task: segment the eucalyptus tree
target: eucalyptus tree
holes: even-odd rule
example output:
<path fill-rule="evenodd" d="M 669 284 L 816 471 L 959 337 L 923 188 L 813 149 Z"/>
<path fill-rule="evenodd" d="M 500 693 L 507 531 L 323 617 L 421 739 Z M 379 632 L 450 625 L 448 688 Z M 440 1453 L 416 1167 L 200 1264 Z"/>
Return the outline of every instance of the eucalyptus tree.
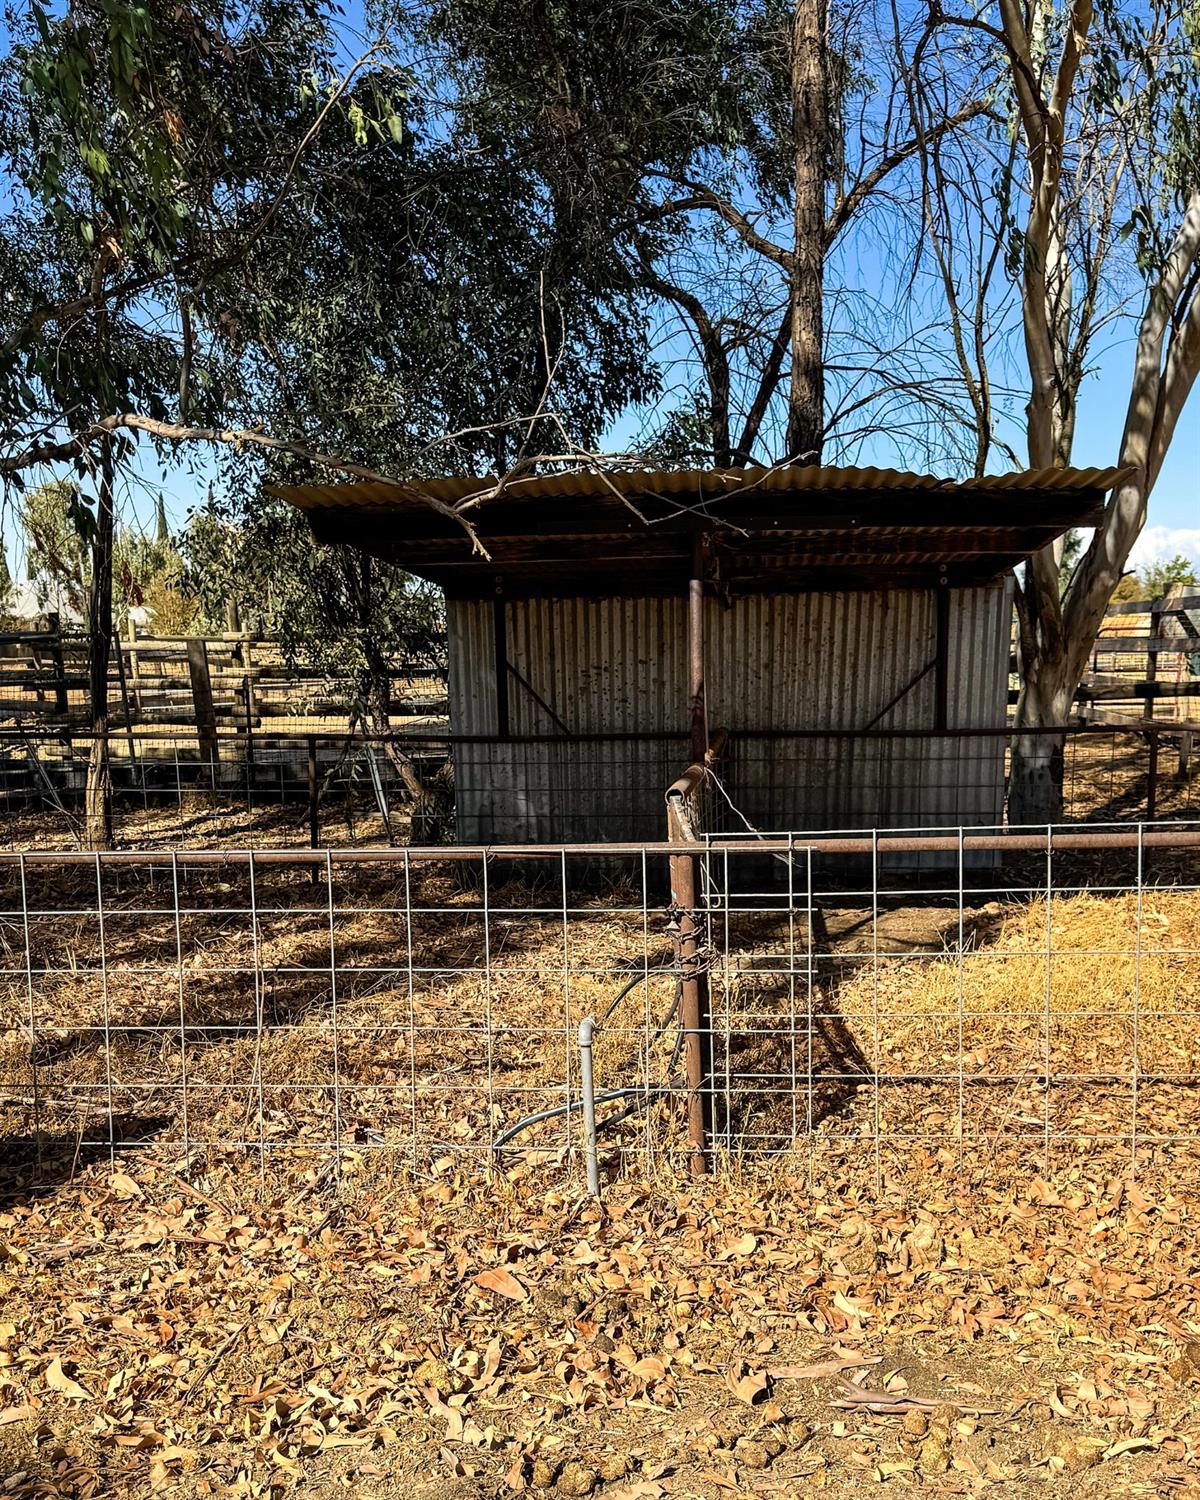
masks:
<path fill-rule="evenodd" d="M 658 303 L 654 350 L 667 372 L 666 422 L 655 441 L 663 459 L 725 464 L 821 458 L 829 434 L 839 454 L 857 451 L 871 414 L 898 435 L 897 449 L 915 447 L 904 406 L 943 429 L 962 425 L 949 389 L 960 381 L 952 359 L 914 318 L 907 295 L 889 309 L 876 272 L 852 272 L 838 254 L 853 230 L 878 209 L 875 261 L 902 260 L 901 243 L 921 237 L 922 221 L 904 206 L 914 198 L 921 143 L 898 104 L 902 83 L 891 52 L 892 21 L 887 6 L 830 5 L 827 0 L 589 0 L 566 9 L 521 0 L 433 0 L 428 31 L 448 59 L 449 110 L 458 132 L 506 137 L 522 159 L 536 163 L 549 199 L 571 216 L 580 258 L 606 261 L 619 251 L 634 283 Z M 921 134 L 946 137 L 989 107 L 977 78 L 961 75 L 945 92 L 943 114 Z M 942 431 L 931 446 L 956 446 Z"/>
<path fill-rule="evenodd" d="M 30 0 L 0 71 L 0 151 L 10 186 L 0 213 L 0 344 L 0 476 L 14 486 L 54 468 L 73 474 L 82 494 L 79 523 L 88 550 L 92 738 L 86 831 L 97 846 L 111 837 L 106 680 L 112 633 L 112 564 L 117 498 L 138 440 L 150 441 L 167 464 L 188 444 L 216 445 L 246 497 L 265 472 L 294 478 L 318 468 L 355 477 L 427 476 L 468 462 L 532 465 L 546 441 L 570 458 L 587 449 L 622 403 L 653 388 L 627 277 L 573 256 L 572 231 L 542 201 L 540 181 L 496 140 L 488 153 L 466 152 L 425 116 L 421 89 L 385 38 L 348 63 L 337 54 L 334 5 L 323 0 L 204 0 L 185 8 L 168 1 L 79 0 L 61 14 Z M 347 559 L 332 571 L 364 641 L 378 631 L 378 601 L 398 598 L 397 588 L 368 587 Z"/>
<path fill-rule="evenodd" d="M 945 182 L 927 178 L 939 223 L 978 216 L 984 248 L 973 264 L 958 259 L 948 270 L 949 280 L 970 286 L 980 265 L 1002 265 L 1015 288 L 1027 399 L 1023 425 L 1027 464 L 1036 470 L 1062 467 L 1072 460 L 1078 412 L 1101 333 L 1110 341 L 1124 330 L 1132 347 L 1126 414 L 1110 458 L 1122 471 L 1100 523 L 1062 585 L 1062 547 L 1046 548 L 1023 569 L 1016 586 L 1021 677 L 1017 727 L 1041 731 L 1065 724 L 1110 599 L 1146 520 L 1147 507 L 1168 449 L 1185 431 L 1182 414 L 1200 369 L 1200 11 L 1192 0 L 1151 0 L 1147 5 L 1093 5 L 1093 0 L 998 0 L 980 10 L 935 12 L 931 29 L 949 48 L 972 47 L 994 77 L 996 106 L 1009 121 L 1006 133 L 976 134 L 976 156 L 993 170 L 993 195 L 949 210 Z M 1008 811 L 1015 822 L 1046 822 L 1061 813 L 1061 741 L 1051 733 L 1028 734 L 1015 740 Z"/>
<path fill-rule="evenodd" d="M 277 267 L 278 246 L 305 227 L 295 205 L 306 143 L 321 115 L 320 82 L 332 74 L 331 35 L 315 3 L 222 3 L 125 5 L 113 0 L 79 0 L 61 14 L 35 2 L 25 7 L 0 74 L 0 151 L 9 180 L 0 227 L 0 272 L 7 287 L 0 314 L 0 472 L 12 483 L 50 463 L 73 469 L 83 489 L 86 540 L 91 553 L 88 604 L 92 730 L 86 813 L 87 837 L 97 846 L 111 839 L 107 687 L 112 634 L 112 565 L 117 491 L 137 430 L 162 444 L 176 431 L 217 424 L 245 391 L 244 352 L 262 322 L 255 291 Z"/>

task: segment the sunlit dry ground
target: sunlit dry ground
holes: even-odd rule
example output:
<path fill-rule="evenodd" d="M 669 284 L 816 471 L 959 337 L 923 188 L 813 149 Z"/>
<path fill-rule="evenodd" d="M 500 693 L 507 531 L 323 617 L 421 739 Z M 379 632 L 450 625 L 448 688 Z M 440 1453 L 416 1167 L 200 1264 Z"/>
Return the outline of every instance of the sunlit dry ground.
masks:
<path fill-rule="evenodd" d="M 608 1189 L 603 1206 L 518 1168 L 486 1182 L 444 1164 L 419 1181 L 390 1180 L 350 1153 L 339 1189 L 318 1168 L 287 1181 L 219 1167 L 186 1178 L 144 1154 L 90 1167 L 69 1184 L 10 1196 L 0 1214 L 0 1465 L 7 1495 L 563 1496 L 850 1496 L 879 1485 L 896 1494 L 1194 1495 L 1199 1487 L 1200 1362 L 1195 1185 L 1174 1174 L 1128 1186 L 1081 1168 L 1005 1190 L 926 1153 L 890 1154 L 881 1191 L 847 1161 L 811 1196 L 788 1174 L 735 1176 L 667 1189 L 626 1180 Z"/>
<path fill-rule="evenodd" d="M 829 891 L 809 948 L 785 916 L 746 917 L 713 956 L 715 1109 L 720 1175 L 687 1180 L 681 1098 L 661 1095 L 603 1136 L 604 1204 L 582 1194 L 577 1118 L 547 1120 L 520 1138 L 538 1154 L 488 1156 L 485 1143 L 529 1111 L 578 1096 L 574 1027 L 640 976 L 596 1046 L 600 1087 L 671 1083 L 679 1071 L 668 911 L 616 880 L 577 896 L 565 925 L 552 881 L 490 889 L 485 923 L 479 880 L 456 868 L 335 870 L 333 890 L 295 869 L 234 870 L 188 868 L 104 872 L 100 925 L 94 870 L 27 867 L 24 917 L 10 868 L 1 908 L 0 1492 L 20 1496 L 255 1495 L 721 1497 L 892 1492 L 1200 1496 L 1200 1306 L 1197 1032 L 1200 991 L 1200 905 L 1188 863 L 1155 856 L 1154 887 L 1129 895 L 1129 860 L 1082 861 L 1050 902 L 980 889 L 967 907 L 910 889 L 871 912 Z"/>

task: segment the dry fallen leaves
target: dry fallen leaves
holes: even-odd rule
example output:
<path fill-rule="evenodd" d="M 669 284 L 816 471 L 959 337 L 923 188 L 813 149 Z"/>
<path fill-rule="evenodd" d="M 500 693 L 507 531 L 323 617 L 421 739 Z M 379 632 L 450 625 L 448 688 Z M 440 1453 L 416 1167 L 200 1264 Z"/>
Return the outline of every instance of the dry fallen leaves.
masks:
<path fill-rule="evenodd" d="M 477 1275 L 474 1279 L 477 1286 L 513 1301 L 524 1301 L 528 1294 L 524 1286 L 509 1272 L 502 1268 L 491 1268 Z"/>
<path fill-rule="evenodd" d="M 50 1363 L 45 1372 L 46 1385 L 52 1390 L 73 1400 L 93 1400 L 93 1393 L 66 1375 L 60 1358 L 56 1356 Z"/>
<path fill-rule="evenodd" d="M 669 1194 L 628 1180 L 611 1188 L 603 1209 L 528 1172 L 499 1194 L 451 1164 L 430 1182 L 377 1191 L 368 1177 L 337 1193 L 323 1175 L 259 1203 L 233 1170 L 187 1181 L 145 1159 L 125 1169 L 136 1194 L 102 1172 L 0 1212 L 0 1452 L 19 1444 L 13 1497 L 127 1495 L 183 1482 L 198 1494 L 299 1495 L 338 1472 L 370 1500 L 374 1473 L 402 1477 L 413 1496 L 467 1481 L 496 1493 L 581 1492 L 641 1497 L 804 1489 L 819 1474 L 822 1489 L 946 1472 L 998 1487 L 1083 1465 L 1123 1474 L 1185 1476 L 1197 1454 L 1175 1415 L 1190 1386 L 1186 1362 L 1200 1326 L 1200 1291 L 1187 1269 L 1200 1203 L 1176 1178 L 1155 1188 L 1073 1173 L 1023 1186 L 932 1190 L 926 1160 L 879 1195 L 848 1169 L 838 1195 L 822 1202 L 774 1184 L 768 1206 L 752 1181 L 698 1183 Z M 917 1351 L 930 1385 L 909 1384 L 897 1370 L 895 1350 Z M 1029 1439 L 1038 1429 L 1061 1434 L 1045 1447 Z M 980 1424 L 993 1448 L 969 1447 Z"/>

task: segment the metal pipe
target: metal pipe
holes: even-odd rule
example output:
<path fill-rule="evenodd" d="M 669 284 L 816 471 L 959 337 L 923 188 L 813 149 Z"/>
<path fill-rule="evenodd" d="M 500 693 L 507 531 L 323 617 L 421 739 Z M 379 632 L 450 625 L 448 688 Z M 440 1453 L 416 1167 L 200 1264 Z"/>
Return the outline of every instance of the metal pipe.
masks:
<path fill-rule="evenodd" d="M 1016 735 L 1130 735 L 1146 728 L 1151 721 L 1145 718 L 1118 722 L 1070 723 L 1024 729 L 1011 725 L 997 727 L 865 729 L 779 727 L 770 729 L 738 729 L 738 741 L 803 740 L 848 740 L 957 739 L 1010 738 Z M 373 742 L 439 749 L 447 745 L 485 745 L 498 743 L 496 734 L 358 732 L 350 738 L 353 744 Z M 614 731 L 572 732 L 571 742 L 582 745 L 593 743 L 683 743 L 691 738 L 683 731 Z M 347 744 L 346 731 L 309 734 L 304 731 L 259 733 L 258 740 L 264 746 L 287 745 L 313 738 L 322 743 Z M 562 745 L 562 733 L 510 735 L 505 742 L 514 745 Z M 146 738 L 157 741 L 175 741 L 182 737 L 166 732 L 175 724 L 157 722 L 138 726 Z M 28 725 L 24 733 L 36 740 L 61 740 L 66 732 L 62 727 Z M 1156 727 L 1169 734 L 1200 728 L 1200 720 L 1156 721 Z M 71 738 L 86 741 L 97 737 L 88 729 L 70 727 Z M 0 725 L 0 741 L 18 739 L 16 730 Z M 239 732 L 236 728 L 218 738 L 234 740 Z"/>
<path fill-rule="evenodd" d="M 581 1078 L 584 1143 L 588 1193 L 599 1200 L 600 1190 L 597 1149 L 597 1137 L 592 1044 L 595 1027 L 595 1018 L 589 1015 L 580 1022 L 578 1036 L 581 1058 Z"/>
<path fill-rule="evenodd" d="M 719 728 L 713 732 L 711 741 L 701 757 L 688 767 L 667 790 L 667 798 L 678 797 L 686 798 L 695 794 L 703 784 L 707 773 L 723 753 L 729 737 L 727 729 Z"/>
<path fill-rule="evenodd" d="M 565 1104 L 554 1106 L 523 1117 L 495 1138 L 491 1146 L 492 1152 L 497 1152 L 509 1144 L 517 1135 L 539 1123 L 573 1113 L 582 1108 L 582 1100 L 572 1100 Z M 648 1089 L 644 1086 L 628 1086 L 603 1092 L 595 1097 L 596 1104 L 606 1104 L 624 1098 L 636 1099 L 648 1103 L 666 1094 L 677 1091 L 677 1085 L 666 1084 L 658 1087 Z"/>
<path fill-rule="evenodd" d="M 1049 831 L 1043 825 L 1040 832 L 948 835 L 835 835 L 715 839 L 705 847 L 731 853 L 799 853 L 848 854 L 986 851 L 1082 852 L 1138 848 L 1138 831 L 1102 832 Z M 590 856 L 600 859 L 647 854 L 683 858 L 678 841 L 473 846 L 460 845 L 332 849 L 328 851 L 219 849 L 175 850 L 181 864 L 246 863 L 253 851 L 255 865 L 325 865 L 327 856 L 340 863 L 402 862 L 407 859 L 434 862 L 497 860 L 559 859 L 563 856 Z M 78 851 L 0 850 L 0 863 L 23 858 L 27 864 L 92 864 L 98 856 L 103 864 L 171 864 L 172 851 L 164 849 L 125 849 L 85 853 Z M 1142 848 L 1200 849 L 1200 832 L 1193 826 L 1172 830 L 1160 824 L 1140 835 Z"/>

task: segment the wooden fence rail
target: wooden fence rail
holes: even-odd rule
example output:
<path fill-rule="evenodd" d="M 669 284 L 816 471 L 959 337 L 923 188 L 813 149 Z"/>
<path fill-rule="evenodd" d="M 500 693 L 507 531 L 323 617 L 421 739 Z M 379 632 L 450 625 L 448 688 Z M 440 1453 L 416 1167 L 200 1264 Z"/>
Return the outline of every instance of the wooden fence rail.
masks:
<path fill-rule="evenodd" d="M 289 665 L 278 642 L 243 632 L 201 637 L 140 635 L 133 628 L 115 642 L 109 677 L 109 699 L 114 722 L 132 730 L 189 729 L 197 736 L 202 757 L 220 729 L 251 733 L 269 721 L 300 729 L 331 727 L 325 721 L 347 721 L 354 687 L 310 668 Z M 68 729 L 88 723 L 87 638 L 50 617 L 43 629 L 0 633 L 0 721 Z M 389 708 L 394 715 L 440 717 L 447 711 L 445 670 L 434 664 L 393 662 L 390 672 Z"/>

